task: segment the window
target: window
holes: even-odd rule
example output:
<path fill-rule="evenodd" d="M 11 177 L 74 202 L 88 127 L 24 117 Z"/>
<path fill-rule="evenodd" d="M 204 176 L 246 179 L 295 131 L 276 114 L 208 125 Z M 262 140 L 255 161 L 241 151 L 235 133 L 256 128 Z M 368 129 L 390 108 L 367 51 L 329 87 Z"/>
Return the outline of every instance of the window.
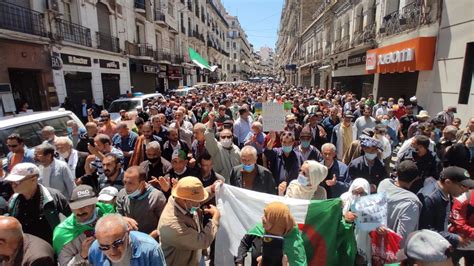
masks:
<path fill-rule="evenodd" d="M 170 52 L 171 54 L 175 54 L 176 48 L 176 42 L 174 37 L 170 37 L 169 39 L 170 45 Z"/>
<path fill-rule="evenodd" d="M 234 53 L 234 59 L 237 59 L 237 55 L 238 54 Z"/>
<path fill-rule="evenodd" d="M 474 75 L 474 41 L 466 44 L 466 50 L 464 59 L 464 63 L 461 82 L 460 90 L 459 95 L 458 104 L 468 104 L 469 97 L 472 90 Z"/>
<path fill-rule="evenodd" d="M 162 36 L 161 32 L 156 32 L 156 45 L 157 49 L 162 49 Z"/>
<path fill-rule="evenodd" d="M 72 22 L 72 21 L 71 4 L 66 2 L 64 2 L 64 16 L 65 20 L 70 21 L 68 22 Z"/>
<path fill-rule="evenodd" d="M 174 18 L 174 7 L 173 0 L 169 0 L 168 3 L 168 14 L 172 17 Z"/>
<path fill-rule="evenodd" d="M 230 48 L 230 44 L 227 40 L 226 44 L 227 48 Z"/>
<path fill-rule="evenodd" d="M 231 67 L 230 69 L 230 64 L 227 64 L 227 70 L 230 71 Z"/>
<path fill-rule="evenodd" d="M 236 42 L 233 42 L 233 48 L 236 49 Z"/>

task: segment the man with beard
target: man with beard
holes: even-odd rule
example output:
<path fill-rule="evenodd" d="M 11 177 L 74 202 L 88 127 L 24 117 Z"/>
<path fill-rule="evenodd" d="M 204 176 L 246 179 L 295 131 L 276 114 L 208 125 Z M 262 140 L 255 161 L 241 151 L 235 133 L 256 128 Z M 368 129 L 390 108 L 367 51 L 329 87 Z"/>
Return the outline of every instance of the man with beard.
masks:
<path fill-rule="evenodd" d="M 123 188 L 123 176 L 124 172 L 121 165 L 120 158 L 116 155 L 112 153 L 106 155 L 102 161 L 102 166 L 103 164 L 105 178 L 99 180 L 99 190 L 103 189 L 104 187 L 111 186 L 115 187 L 119 190 Z"/>
<path fill-rule="evenodd" d="M 178 149 L 173 152 L 171 161 L 172 167 L 168 174 L 163 177 L 159 177 L 158 181 L 162 190 L 168 198 L 170 194 L 170 188 L 180 179 L 187 176 L 198 176 L 199 171 L 196 167 L 192 168 L 187 167 L 188 163 L 188 158 L 186 154 L 183 150 Z"/>
<path fill-rule="evenodd" d="M 0 265 L 31 265 L 52 266 L 56 265 L 54 257 L 54 253 L 50 245 L 45 241 L 35 236 L 28 234 L 24 234 L 22 230 L 22 226 L 18 220 L 12 217 L 0 216 Z"/>
<path fill-rule="evenodd" d="M 155 141 L 149 143 L 146 147 L 146 154 L 148 159 L 140 164 L 140 167 L 146 175 L 146 181 L 153 185 L 155 187 L 159 187 L 158 179 L 156 178 L 166 175 L 172 168 L 172 164 L 161 156 L 161 151 L 160 144 Z"/>
<path fill-rule="evenodd" d="M 59 265 L 89 265 L 87 258 L 90 246 L 95 239 L 94 234 L 94 228 L 95 224 L 99 218 L 106 214 L 113 213 L 115 208 L 111 205 L 98 202 L 96 195 L 92 187 L 85 185 L 80 185 L 74 189 L 69 206 L 74 213 L 56 227 L 53 234 L 53 247 L 58 257 Z"/>
<path fill-rule="evenodd" d="M 325 130 L 320 124 L 323 120 L 323 116 L 322 112 L 317 111 L 319 112 L 314 113 L 310 113 L 308 116 L 308 123 L 305 127 L 305 130 L 310 130 L 312 135 L 311 144 L 319 150 L 321 149 L 322 144 L 326 143 L 327 141 L 327 134 Z"/>
<path fill-rule="evenodd" d="M 148 235 L 137 231 L 129 231 L 126 220 L 120 214 L 110 214 L 99 219 L 95 227 L 95 234 L 96 238 L 89 251 L 88 259 L 92 265 L 131 265 L 154 266 L 162 266 L 166 265 L 165 258 L 161 249 L 161 245 Z"/>
<path fill-rule="evenodd" d="M 145 151 L 147 146 L 150 142 L 155 142 L 162 143 L 162 139 L 158 136 L 157 135 L 153 135 L 153 130 L 152 126 L 149 122 L 145 122 L 147 123 L 144 123 L 141 129 L 142 135 L 138 137 L 138 138 L 135 145 L 132 156 L 130 159 L 129 166 L 135 166 L 148 159 Z"/>
<path fill-rule="evenodd" d="M 169 128 L 168 133 L 169 133 L 168 137 L 168 141 L 167 141 L 163 144 L 162 155 L 166 160 L 171 161 L 173 152 L 178 149 L 182 150 L 187 154 L 188 154 L 190 150 L 188 145 L 184 142 L 180 140 L 179 141 L 178 129 L 174 128 Z"/>
<path fill-rule="evenodd" d="M 211 155 L 207 153 L 204 153 L 200 158 L 199 163 L 200 173 L 199 178 L 205 187 L 209 186 L 215 183 L 215 181 L 220 180 L 223 182 L 225 181 L 224 177 L 213 170 L 213 163 Z"/>
<path fill-rule="evenodd" d="M 76 150 L 83 152 L 89 152 L 88 149 L 88 144 L 94 144 L 94 139 L 97 134 L 98 130 L 97 124 L 94 122 L 89 122 L 85 124 L 86 129 L 86 133 L 80 135 L 79 137 L 79 141 L 76 146 Z"/>

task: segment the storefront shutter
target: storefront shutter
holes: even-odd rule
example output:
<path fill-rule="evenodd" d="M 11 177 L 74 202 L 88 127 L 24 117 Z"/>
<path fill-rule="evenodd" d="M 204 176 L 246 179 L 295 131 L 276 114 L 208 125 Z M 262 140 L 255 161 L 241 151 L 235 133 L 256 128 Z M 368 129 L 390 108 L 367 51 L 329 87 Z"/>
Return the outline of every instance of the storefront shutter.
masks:
<path fill-rule="evenodd" d="M 397 73 L 385 74 L 381 74 L 380 76 L 377 97 L 387 97 L 385 98 L 393 97 L 396 99 L 403 97 L 407 99 L 417 94 L 416 93 L 419 71 L 415 72 Z"/>

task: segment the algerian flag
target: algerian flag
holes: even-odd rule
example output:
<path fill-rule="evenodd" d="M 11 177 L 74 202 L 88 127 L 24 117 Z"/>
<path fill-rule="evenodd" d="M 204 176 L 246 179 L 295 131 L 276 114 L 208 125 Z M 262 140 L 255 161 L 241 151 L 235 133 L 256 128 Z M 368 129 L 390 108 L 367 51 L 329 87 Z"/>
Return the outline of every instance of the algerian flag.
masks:
<path fill-rule="evenodd" d="M 356 252 L 357 250 L 352 226 L 344 223 L 342 219 L 341 199 L 318 201 L 301 200 L 281 197 L 264 193 L 260 193 L 224 184 L 223 186 L 218 188 L 216 196 L 218 209 L 221 213 L 220 224 L 217 235 L 215 249 L 215 265 L 235 266 L 233 259 L 236 255 L 240 242 L 244 235 L 262 220 L 264 207 L 269 203 L 276 201 L 281 201 L 288 205 L 293 216 L 302 234 L 308 265 L 315 266 L 354 265 Z M 297 265 L 290 262 L 290 266 Z"/>
<path fill-rule="evenodd" d="M 198 53 L 194 50 L 194 49 L 190 48 L 188 49 L 190 58 L 192 61 L 194 63 L 200 67 L 202 69 L 204 68 L 209 70 L 212 72 L 214 72 L 217 67 L 218 66 L 210 66 L 208 62 Z"/>

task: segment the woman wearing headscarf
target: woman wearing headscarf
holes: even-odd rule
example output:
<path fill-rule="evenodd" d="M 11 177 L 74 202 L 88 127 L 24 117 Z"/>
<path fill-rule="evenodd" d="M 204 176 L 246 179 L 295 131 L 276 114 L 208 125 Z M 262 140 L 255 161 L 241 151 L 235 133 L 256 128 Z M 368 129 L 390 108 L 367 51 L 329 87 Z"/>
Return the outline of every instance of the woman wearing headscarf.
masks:
<path fill-rule="evenodd" d="M 252 254 L 252 266 L 257 266 L 257 258 L 262 255 L 262 237 L 267 234 L 270 235 L 280 236 L 284 238 L 284 243 L 283 252 L 287 257 L 290 266 L 294 266 L 307 265 L 306 256 L 302 238 L 295 221 L 289 210 L 288 206 L 280 202 L 273 202 L 264 207 L 264 214 L 262 218 L 262 222 L 258 224 L 247 233 L 242 239 L 239 247 L 237 256 L 234 260 L 236 265 L 243 265 L 247 252 L 251 250 Z"/>
<path fill-rule="evenodd" d="M 327 199 L 327 193 L 325 189 L 318 185 L 326 178 L 328 170 L 327 167 L 314 160 L 307 160 L 302 164 L 298 178 L 295 180 L 291 181 L 287 188 L 287 182 L 282 182 L 279 186 L 279 195 L 291 198 L 312 200 L 323 200 Z M 286 195 L 284 193 L 286 188 Z"/>
<path fill-rule="evenodd" d="M 362 178 L 356 178 L 352 183 L 347 192 L 343 193 L 340 197 L 343 202 L 343 209 L 342 209 L 344 220 L 348 223 L 353 223 L 357 217 L 351 210 L 353 203 L 359 198 L 370 194 L 370 184 L 366 179 Z M 356 265 L 364 265 L 363 263 L 371 262 L 371 244 L 369 234 L 369 232 L 359 231 L 356 226 L 354 232 L 357 245 L 358 260 L 356 258 Z M 360 262 L 360 256 L 364 262 Z"/>

